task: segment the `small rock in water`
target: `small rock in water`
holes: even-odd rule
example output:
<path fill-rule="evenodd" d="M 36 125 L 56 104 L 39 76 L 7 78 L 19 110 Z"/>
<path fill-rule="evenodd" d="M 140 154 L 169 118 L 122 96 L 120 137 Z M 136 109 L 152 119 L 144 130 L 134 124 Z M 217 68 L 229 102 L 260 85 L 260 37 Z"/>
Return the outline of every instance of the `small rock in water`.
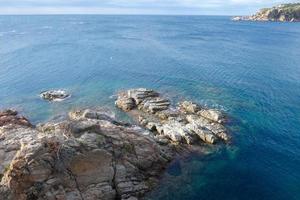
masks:
<path fill-rule="evenodd" d="M 45 91 L 40 94 L 40 97 L 46 100 L 51 101 L 62 101 L 71 96 L 72 95 L 68 94 L 65 90 L 48 90 L 50 91 Z"/>

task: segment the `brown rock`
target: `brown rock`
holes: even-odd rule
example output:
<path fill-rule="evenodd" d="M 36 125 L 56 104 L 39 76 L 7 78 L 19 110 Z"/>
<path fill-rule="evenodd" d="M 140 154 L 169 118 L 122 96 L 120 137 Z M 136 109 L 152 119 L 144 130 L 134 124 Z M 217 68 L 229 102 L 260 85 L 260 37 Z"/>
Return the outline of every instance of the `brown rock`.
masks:
<path fill-rule="evenodd" d="M 37 129 L 29 127 L 13 127 L 9 129 L 4 128 L 0 129 L 0 172 L 3 176 L 0 186 L 0 196 L 6 196 L 8 200 L 18 199 L 22 200 L 31 199 L 88 199 L 92 200 L 105 199 L 114 199 L 118 198 L 127 199 L 139 198 L 152 188 L 146 183 L 149 178 L 156 179 L 171 159 L 172 151 L 166 146 L 163 151 L 154 139 L 144 134 L 144 129 L 138 129 L 133 126 L 124 126 L 108 116 L 104 117 L 104 112 L 99 113 L 92 110 L 80 110 L 70 113 L 72 120 L 59 123 L 51 123 L 39 125 Z"/>
<path fill-rule="evenodd" d="M 131 110 L 136 107 L 136 106 L 135 102 L 133 98 L 123 97 L 119 97 L 115 103 L 117 107 L 121 109 L 126 112 L 130 111 Z"/>
<path fill-rule="evenodd" d="M 9 110 L 0 111 L 0 128 L 1 126 L 10 125 L 14 126 L 17 125 L 24 126 L 28 126 L 28 127 L 32 126 L 31 124 L 25 117 L 19 116 L 18 115 L 17 111 L 12 110 L 8 109 Z"/>
<path fill-rule="evenodd" d="M 180 109 L 185 112 L 190 113 L 196 113 L 201 110 L 201 107 L 197 104 L 190 101 L 184 101 L 179 104 L 179 109 Z"/>

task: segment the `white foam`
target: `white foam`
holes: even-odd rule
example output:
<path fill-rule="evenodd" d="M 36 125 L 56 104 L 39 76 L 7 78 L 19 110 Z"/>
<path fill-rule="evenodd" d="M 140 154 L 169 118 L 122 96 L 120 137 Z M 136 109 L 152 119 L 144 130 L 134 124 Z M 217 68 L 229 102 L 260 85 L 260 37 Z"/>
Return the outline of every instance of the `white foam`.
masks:
<path fill-rule="evenodd" d="M 15 30 L 14 29 L 9 31 L 4 32 L 0 32 L 0 36 L 9 35 L 17 34 L 21 34 L 23 32 L 19 33 Z"/>
<path fill-rule="evenodd" d="M 1 32 L 5 35 L 8 35 L 17 33 L 17 31 L 15 30 L 9 30 L 11 31 Z"/>
<path fill-rule="evenodd" d="M 71 22 L 71 24 L 76 25 L 82 25 L 86 23 L 84 22 L 80 21 L 78 22 Z"/>
<path fill-rule="evenodd" d="M 112 95 L 108 98 L 113 99 L 117 99 L 117 96 L 119 96 L 115 94 L 113 95 Z"/>
<path fill-rule="evenodd" d="M 42 29 L 53 29 L 53 27 L 51 26 L 43 26 Z"/>

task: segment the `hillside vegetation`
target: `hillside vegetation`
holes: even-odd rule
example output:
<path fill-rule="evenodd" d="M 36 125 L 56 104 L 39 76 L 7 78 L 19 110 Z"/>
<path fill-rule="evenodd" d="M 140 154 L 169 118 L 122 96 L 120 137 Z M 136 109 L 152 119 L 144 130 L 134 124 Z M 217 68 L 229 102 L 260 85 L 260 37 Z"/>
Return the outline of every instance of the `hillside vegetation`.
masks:
<path fill-rule="evenodd" d="M 241 20 L 260 21 L 279 21 L 286 22 L 284 21 L 295 22 L 299 22 L 300 20 L 300 3 L 294 3 L 292 4 L 283 4 L 269 8 L 264 8 L 259 11 L 255 14 L 251 16 L 243 17 L 234 17 L 233 20 Z"/>

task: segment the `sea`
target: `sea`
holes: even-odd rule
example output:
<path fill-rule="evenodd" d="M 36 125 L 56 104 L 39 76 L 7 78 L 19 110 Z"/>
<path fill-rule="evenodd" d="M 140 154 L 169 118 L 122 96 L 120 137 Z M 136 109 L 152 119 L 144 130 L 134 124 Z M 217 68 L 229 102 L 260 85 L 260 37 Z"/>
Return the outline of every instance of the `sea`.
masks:
<path fill-rule="evenodd" d="M 225 112 L 228 117 L 228 128 L 232 137 L 232 141 L 207 154 L 191 154 L 175 160 L 162 176 L 158 186 L 144 198 L 150 200 L 300 200 L 300 23 L 292 23 L 231 21 L 230 16 L 167 16 L 127 15 L 42 15 L 20 16 L 0 16 L 0 109 L 14 108 L 27 117 L 35 124 L 63 118 L 69 110 L 76 108 L 95 107 L 103 107 L 113 110 L 121 120 L 128 120 L 125 114 L 117 110 L 114 105 L 115 94 L 121 90 L 140 87 L 152 88 L 169 97 L 174 104 L 183 99 L 191 100 L 206 106 L 219 109 Z M 40 92 L 51 89 L 64 89 L 71 93 L 72 97 L 62 102 L 49 102 L 41 100 L 39 96 Z"/>

